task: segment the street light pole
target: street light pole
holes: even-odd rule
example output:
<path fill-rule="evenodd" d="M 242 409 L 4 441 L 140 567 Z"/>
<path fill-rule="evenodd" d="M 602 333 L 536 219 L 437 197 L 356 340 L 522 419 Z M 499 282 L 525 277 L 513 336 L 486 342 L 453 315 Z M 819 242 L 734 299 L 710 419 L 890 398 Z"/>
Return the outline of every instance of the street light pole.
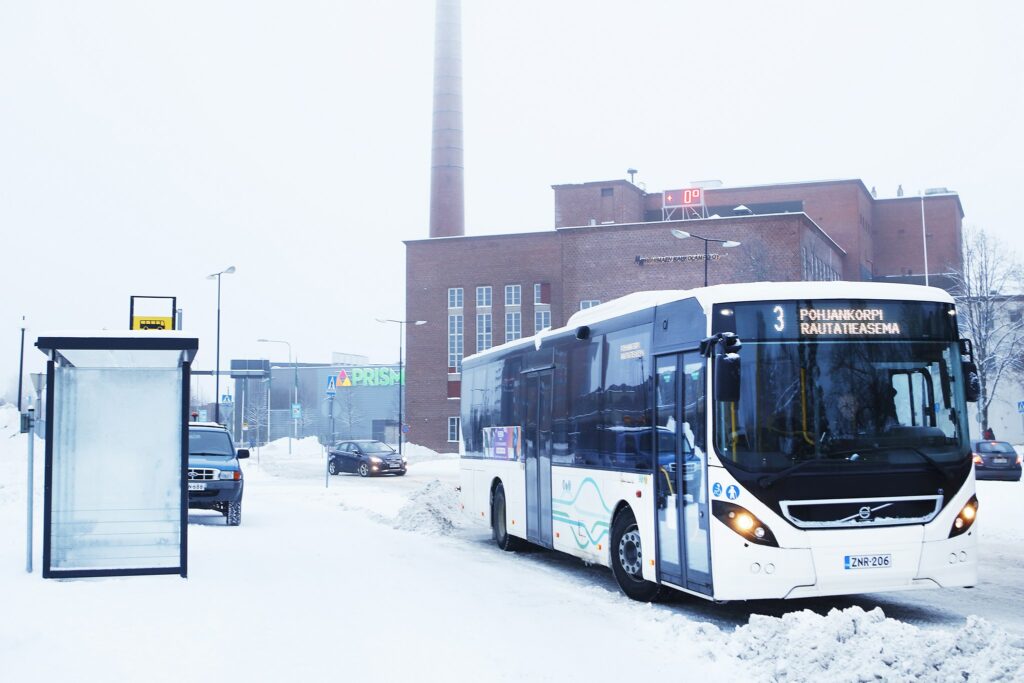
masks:
<path fill-rule="evenodd" d="M 921 213 L 922 235 L 924 262 L 924 280 L 925 286 L 929 286 L 928 261 L 927 240 L 926 231 L 925 214 L 924 193 L 922 192 L 920 197 Z"/>
<path fill-rule="evenodd" d="M 215 422 L 219 423 L 219 410 L 220 404 L 219 383 L 220 375 L 219 371 L 220 355 L 220 328 L 221 306 L 221 276 L 224 274 L 230 274 L 236 271 L 235 266 L 231 266 L 226 269 L 207 276 L 207 279 L 217 279 L 217 315 L 216 338 L 215 399 Z"/>
<path fill-rule="evenodd" d="M 21 337 L 19 363 L 18 386 L 17 406 L 19 414 L 22 412 L 23 375 L 24 347 L 25 330 L 25 316 L 22 316 Z"/>
<path fill-rule="evenodd" d="M 708 287 L 708 267 L 709 255 L 708 242 L 714 242 L 719 243 L 725 248 L 733 248 L 741 245 L 741 243 L 736 241 L 702 237 L 682 230 L 674 229 L 670 232 L 678 239 L 683 239 L 691 237 L 704 241 L 704 286 Z"/>
<path fill-rule="evenodd" d="M 293 365 L 294 371 L 294 403 L 298 404 L 298 389 L 297 358 L 293 364 L 292 357 L 292 348 L 289 342 L 284 340 L 276 340 L 261 338 L 256 341 L 263 343 L 275 343 L 284 344 L 288 347 L 289 363 Z M 298 422 L 297 418 L 293 416 L 293 434 L 289 439 L 289 454 L 292 454 L 292 442 L 293 438 L 297 439 L 297 430 Z M 269 414 L 268 416 L 268 431 L 269 429 Z M 268 396 L 268 407 L 269 405 L 269 394 Z"/>
<path fill-rule="evenodd" d="M 401 456 L 402 452 L 403 430 L 404 425 L 403 420 L 403 335 L 405 325 L 410 323 L 418 326 L 427 323 L 423 320 L 405 320 L 383 319 L 377 319 L 377 321 L 383 323 L 392 322 L 398 324 L 399 330 L 399 358 L 398 401 L 398 451 Z"/>

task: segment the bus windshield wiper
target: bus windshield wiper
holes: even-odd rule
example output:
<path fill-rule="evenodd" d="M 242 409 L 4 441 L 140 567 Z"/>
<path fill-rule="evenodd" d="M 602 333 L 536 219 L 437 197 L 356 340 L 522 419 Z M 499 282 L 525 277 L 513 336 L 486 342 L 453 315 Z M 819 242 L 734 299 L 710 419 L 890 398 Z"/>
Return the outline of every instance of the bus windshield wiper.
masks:
<path fill-rule="evenodd" d="M 875 446 L 871 447 L 852 450 L 848 453 L 842 453 L 850 456 L 849 459 L 854 460 L 861 454 L 868 453 L 874 453 L 898 450 L 906 450 L 912 452 L 919 457 L 928 465 L 949 481 L 953 481 L 952 475 L 937 461 L 932 457 L 918 448 L 911 446 Z"/>
<path fill-rule="evenodd" d="M 758 480 L 758 484 L 763 488 L 770 488 L 776 482 L 787 477 L 796 472 L 812 464 L 826 462 L 828 462 L 828 459 L 822 458 L 811 458 L 813 459 L 804 460 L 793 465 L 776 473 L 764 476 Z"/>
<path fill-rule="evenodd" d="M 908 446 L 904 446 L 904 448 L 916 454 L 930 466 L 938 472 L 942 474 L 944 478 L 953 483 L 953 476 L 937 461 L 935 459 L 916 447 Z"/>

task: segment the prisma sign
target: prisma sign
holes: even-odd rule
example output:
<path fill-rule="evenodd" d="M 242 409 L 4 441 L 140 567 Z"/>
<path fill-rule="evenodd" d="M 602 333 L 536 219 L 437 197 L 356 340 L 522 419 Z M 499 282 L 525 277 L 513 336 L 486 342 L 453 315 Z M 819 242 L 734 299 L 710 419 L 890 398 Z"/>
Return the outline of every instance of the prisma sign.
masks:
<path fill-rule="evenodd" d="M 400 383 L 404 385 L 404 368 L 401 373 L 396 369 L 389 367 L 354 367 L 342 369 L 338 372 L 335 387 L 340 388 L 358 386 L 393 386 Z"/>

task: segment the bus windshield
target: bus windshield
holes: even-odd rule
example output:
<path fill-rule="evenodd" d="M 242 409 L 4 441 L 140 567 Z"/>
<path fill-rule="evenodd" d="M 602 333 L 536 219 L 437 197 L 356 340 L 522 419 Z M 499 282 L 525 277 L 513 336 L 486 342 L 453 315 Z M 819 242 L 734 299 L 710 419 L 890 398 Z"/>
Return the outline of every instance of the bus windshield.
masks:
<path fill-rule="evenodd" d="M 716 403 L 715 445 L 722 460 L 750 472 L 778 472 L 815 459 L 820 465 L 846 466 L 858 462 L 936 466 L 958 462 L 969 456 L 959 350 L 954 341 L 881 341 L 849 340 L 841 341 L 745 341 L 741 353 L 742 388 L 738 403 Z"/>

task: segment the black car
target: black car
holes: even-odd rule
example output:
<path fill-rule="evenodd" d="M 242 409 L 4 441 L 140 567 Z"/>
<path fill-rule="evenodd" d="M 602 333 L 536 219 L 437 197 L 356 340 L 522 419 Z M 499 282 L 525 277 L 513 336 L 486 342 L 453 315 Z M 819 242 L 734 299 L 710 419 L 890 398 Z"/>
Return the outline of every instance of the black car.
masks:
<path fill-rule="evenodd" d="M 188 489 L 188 508 L 214 510 L 225 515 L 227 525 L 236 526 L 241 523 L 241 508 L 244 482 L 239 460 L 250 457 L 247 449 L 235 449 L 230 433 L 225 427 L 215 423 L 189 423 Z"/>
<path fill-rule="evenodd" d="M 972 442 L 972 448 L 976 479 L 981 480 L 993 480 L 1020 481 L 1022 474 L 1022 458 L 1016 452 L 1012 445 L 1006 442 L 987 440 Z"/>
<path fill-rule="evenodd" d="M 382 442 L 374 440 L 352 440 L 339 442 L 329 452 L 328 471 L 333 475 L 343 472 L 356 473 L 363 477 L 380 474 L 394 474 L 400 476 L 406 474 L 407 460 L 390 446 Z"/>

